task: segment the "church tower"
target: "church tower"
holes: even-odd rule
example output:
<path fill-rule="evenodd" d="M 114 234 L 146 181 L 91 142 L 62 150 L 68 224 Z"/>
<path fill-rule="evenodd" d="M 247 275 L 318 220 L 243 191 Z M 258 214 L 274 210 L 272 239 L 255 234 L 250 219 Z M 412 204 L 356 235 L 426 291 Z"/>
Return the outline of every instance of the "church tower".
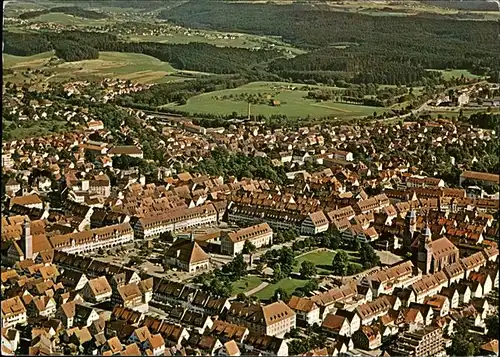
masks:
<path fill-rule="evenodd" d="M 415 237 L 415 235 L 417 220 L 415 211 L 412 208 L 407 214 L 405 218 L 405 227 L 403 241 L 403 245 L 404 249 L 409 251 Z"/>
<path fill-rule="evenodd" d="M 33 249 L 30 222 L 27 216 L 24 221 L 23 226 L 22 233 L 23 233 L 22 237 L 24 245 L 24 258 L 27 259 L 32 259 L 33 257 Z"/>
<path fill-rule="evenodd" d="M 431 231 L 427 223 L 419 238 L 418 254 L 417 267 L 421 269 L 423 274 L 429 274 L 433 271 L 432 262 L 432 257 L 433 255 L 431 243 L 432 241 Z"/>

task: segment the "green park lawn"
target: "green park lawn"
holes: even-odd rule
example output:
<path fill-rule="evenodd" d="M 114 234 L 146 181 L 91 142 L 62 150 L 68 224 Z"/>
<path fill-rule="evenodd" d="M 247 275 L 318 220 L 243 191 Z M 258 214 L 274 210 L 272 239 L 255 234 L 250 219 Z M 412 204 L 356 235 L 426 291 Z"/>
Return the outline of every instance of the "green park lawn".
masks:
<path fill-rule="evenodd" d="M 308 261 L 314 263 L 316 267 L 319 274 L 332 274 L 332 269 L 331 267 L 333 258 L 337 252 L 328 250 L 326 251 L 315 251 L 308 253 L 296 258 L 297 264 L 294 271 L 299 271 L 301 263 L 304 261 Z M 357 252 L 346 251 L 350 257 L 350 261 L 356 264 L 360 265 L 357 261 Z"/>
<path fill-rule="evenodd" d="M 262 300 L 267 300 L 271 298 L 274 294 L 276 289 L 281 288 L 285 291 L 290 294 L 297 288 L 305 286 L 309 280 L 305 280 L 286 278 L 281 280 L 274 284 L 270 284 L 260 291 L 253 295 Z"/>
<path fill-rule="evenodd" d="M 233 290 L 232 295 L 236 295 L 240 293 L 244 293 L 256 287 L 262 283 L 263 279 L 257 276 L 249 275 L 236 281 L 232 283 Z"/>
<path fill-rule="evenodd" d="M 248 102 L 243 99 L 223 99 L 222 96 L 237 96 L 243 94 L 260 94 L 265 98 L 269 97 L 269 103 L 273 98 L 281 103 L 276 107 L 269 104 L 251 104 L 251 114 L 269 116 L 277 114 L 285 115 L 291 118 L 322 117 L 354 118 L 371 115 L 375 112 L 383 112 L 386 108 L 381 108 L 328 101 L 320 102 L 304 98 L 307 94 L 306 85 L 276 82 L 253 82 L 237 88 L 206 93 L 190 98 L 185 105 L 168 104 L 165 107 L 192 113 L 198 113 L 226 115 L 230 115 L 235 112 L 239 115 L 246 115 L 248 111 Z M 342 88 L 324 87 L 333 89 L 342 92 Z M 309 86 L 309 88 L 318 88 L 318 86 Z M 296 90 L 291 89 L 296 86 Z"/>

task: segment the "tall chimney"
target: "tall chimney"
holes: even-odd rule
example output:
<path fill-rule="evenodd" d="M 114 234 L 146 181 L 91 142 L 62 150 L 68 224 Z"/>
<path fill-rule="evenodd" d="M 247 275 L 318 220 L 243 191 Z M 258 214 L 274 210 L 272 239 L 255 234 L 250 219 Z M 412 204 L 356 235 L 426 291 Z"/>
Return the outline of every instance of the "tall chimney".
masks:
<path fill-rule="evenodd" d="M 33 257 L 32 237 L 31 232 L 30 226 L 30 222 L 28 217 L 25 217 L 25 219 L 23 225 L 23 229 L 24 249 L 24 258 L 27 259 L 32 259 Z"/>

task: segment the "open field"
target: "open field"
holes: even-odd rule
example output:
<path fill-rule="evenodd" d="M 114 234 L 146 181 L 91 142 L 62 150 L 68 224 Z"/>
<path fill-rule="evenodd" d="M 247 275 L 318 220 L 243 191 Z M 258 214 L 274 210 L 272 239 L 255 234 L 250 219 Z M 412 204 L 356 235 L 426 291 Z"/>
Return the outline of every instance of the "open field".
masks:
<path fill-rule="evenodd" d="M 18 56 L 7 54 L 3 54 L 3 64 L 4 68 L 10 68 L 14 69 L 23 68 L 36 68 L 44 66 L 54 55 L 53 51 L 45 52 L 31 56 Z"/>
<path fill-rule="evenodd" d="M 422 113 L 423 114 L 429 114 L 432 118 L 436 118 L 440 116 L 444 118 L 456 118 L 458 117 L 460 113 L 459 109 L 455 110 L 450 110 L 434 111 Z M 485 109 L 463 108 L 463 115 L 465 116 L 469 116 L 473 114 L 481 113 L 485 113 L 486 111 Z M 500 108 L 491 108 L 491 113 L 493 113 L 500 114 Z"/>
<path fill-rule="evenodd" d="M 428 3 L 423 3 L 412 0 L 405 0 L 404 2 L 384 1 L 374 1 L 362 0 L 360 1 L 343 1 L 341 5 L 333 3 L 327 5 L 330 9 L 335 11 L 354 12 L 374 16 L 413 16 L 419 14 L 428 14 L 451 15 L 464 14 L 471 15 L 471 12 L 435 6 L 433 6 Z M 474 11 L 472 19 L 485 20 L 496 20 L 500 18 L 500 13 L 491 11 Z"/>
<path fill-rule="evenodd" d="M 259 95 L 264 103 L 251 104 L 251 114 L 268 116 L 275 115 L 285 115 L 291 118 L 312 116 L 317 117 L 325 117 L 329 116 L 341 118 L 352 117 L 361 117 L 373 114 L 374 111 L 383 112 L 386 108 L 381 108 L 349 104 L 330 101 L 318 102 L 304 98 L 307 94 L 308 88 L 313 89 L 319 87 L 298 84 L 275 82 L 253 82 L 237 88 L 206 93 L 190 98 L 185 105 L 169 104 L 163 107 L 194 113 L 210 113 L 224 115 L 231 115 L 234 111 L 239 115 L 246 115 L 248 111 L 248 104 L 244 97 L 246 95 Z M 279 105 L 271 105 L 272 100 L 280 101 Z M 341 88 L 330 88 L 342 92 Z"/>
<path fill-rule="evenodd" d="M 232 294 L 235 295 L 240 294 L 238 293 L 243 293 L 252 289 L 253 289 L 262 283 L 263 280 L 260 277 L 256 276 L 249 275 L 237 281 L 232 284 L 233 288 L 233 290 Z"/>
<path fill-rule="evenodd" d="M 91 19 L 74 16 L 63 13 L 54 12 L 52 13 L 45 14 L 29 19 L 28 22 L 33 23 L 38 23 L 42 22 L 47 23 L 54 23 L 62 25 L 85 26 L 98 26 L 110 24 L 114 19 Z"/>
<path fill-rule="evenodd" d="M 295 270 L 299 271 L 301 263 L 304 261 L 308 261 L 314 263 L 316 267 L 319 274 L 331 274 L 331 267 L 333 258 L 337 252 L 334 251 L 326 250 L 324 251 L 315 251 L 305 254 L 301 256 L 296 259 L 297 263 Z M 358 264 L 357 259 L 356 252 L 352 252 L 346 251 L 351 259 L 350 259 L 354 264 Z"/>
<path fill-rule="evenodd" d="M 302 280 L 289 278 L 285 278 L 274 284 L 269 285 L 255 294 L 256 297 L 262 300 L 268 300 L 273 296 L 276 289 L 281 288 L 290 294 L 296 289 L 305 286 L 309 280 Z"/>
<path fill-rule="evenodd" d="M 179 80 L 185 80 L 180 76 L 175 76 L 176 70 L 167 63 L 146 55 L 131 53 L 107 52 L 100 52 L 98 59 L 73 62 L 65 62 L 53 65 L 48 63 L 53 56 L 53 52 L 46 52 L 35 56 L 23 57 L 3 54 L 4 67 L 15 70 L 15 74 L 4 75 L 4 80 L 9 81 L 21 81 L 27 77 L 19 73 L 28 69 L 32 70 L 37 69 L 45 70 L 51 74 L 47 77 L 41 77 L 40 79 L 48 81 L 57 81 L 67 79 L 72 77 L 82 79 L 97 79 L 101 77 L 118 78 L 141 83 L 164 82 Z"/>
<path fill-rule="evenodd" d="M 6 120 L 2 120 L 3 131 L 4 135 L 7 131 L 9 134 L 9 139 L 21 139 L 36 136 L 40 136 L 47 135 L 52 133 L 61 132 L 67 130 L 67 122 L 63 121 L 58 121 L 54 120 L 48 121 L 46 120 L 32 121 L 29 123 L 30 127 L 23 127 L 20 125 Z M 2 137 L 5 139 L 5 136 Z"/>
<path fill-rule="evenodd" d="M 440 70 L 440 71 L 443 75 L 444 79 L 448 80 L 454 77 L 459 79 L 462 75 L 466 78 L 474 79 L 481 78 L 481 76 L 476 75 L 469 72 L 468 70 L 455 69 L 453 70 Z"/>

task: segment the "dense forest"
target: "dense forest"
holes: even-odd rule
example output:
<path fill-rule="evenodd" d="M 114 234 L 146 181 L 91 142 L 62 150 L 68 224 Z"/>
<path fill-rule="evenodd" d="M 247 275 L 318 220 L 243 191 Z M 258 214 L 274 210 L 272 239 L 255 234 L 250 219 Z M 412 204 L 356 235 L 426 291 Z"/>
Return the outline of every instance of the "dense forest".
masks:
<path fill-rule="evenodd" d="M 38 16 L 50 13 L 62 13 L 79 17 L 91 19 L 104 19 L 108 17 L 107 15 L 102 13 L 90 10 L 86 10 L 79 7 L 73 6 L 65 6 L 61 7 L 56 7 L 49 9 L 40 10 L 32 11 L 25 12 L 19 15 L 19 19 L 26 20 L 38 17 Z"/>
<path fill-rule="evenodd" d="M 29 56 L 52 50 L 54 48 L 50 42 L 46 37 L 39 34 L 31 33 L 3 32 L 4 52 L 5 53 L 18 56 Z"/>
<path fill-rule="evenodd" d="M 311 6 L 298 4 L 286 5 L 228 3 L 204 0 L 195 0 L 161 13 L 160 17 L 188 27 L 216 29 L 226 31 L 239 31 L 264 35 L 276 35 L 297 46 L 309 49 L 309 53 L 287 60 L 283 59 L 273 62 L 269 69 L 283 76 L 292 73 L 296 80 L 301 72 L 310 78 L 312 71 L 330 71 L 336 78 L 338 72 L 352 73 L 354 81 L 361 83 L 412 83 L 433 75 L 423 70 L 430 68 L 438 69 L 455 68 L 469 69 L 477 74 L 500 68 L 500 47 L 498 41 L 499 23 L 479 21 L 457 21 L 444 17 L 420 15 L 403 17 L 389 16 L 382 17 L 331 11 L 320 11 Z"/>
<path fill-rule="evenodd" d="M 218 47 L 213 45 L 201 43 L 177 44 L 167 44 L 151 42 L 134 43 L 121 41 L 115 36 L 110 34 L 94 32 L 66 31 L 59 33 L 20 34 L 11 32 L 4 32 L 5 53 L 16 55 L 31 55 L 54 49 L 57 55 L 68 61 L 77 61 L 96 57 L 96 51 L 111 51 L 141 53 L 155 57 L 163 61 L 171 63 L 175 68 L 182 70 L 191 70 L 221 74 L 245 74 L 261 77 L 268 75 L 263 69 L 254 68 L 261 63 L 265 63 L 281 55 L 276 51 L 270 50 L 252 50 L 230 47 Z M 267 77 L 272 80 L 272 75 Z M 66 45 L 72 42 L 72 46 Z"/>
<path fill-rule="evenodd" d="M 60 33 L 18 34 L 4 32 L 5 52 L 16 55 L 30 55 L 54 49 L 60 57 L 68 61 L 96 58 L 96 51 L 110 51 L 142 53 L 172 64 L 175 68 L 220 74 L 239 74 L 254 80 L 280 80 L 310 83 L 332 84 L 341 81 L 358 84 L 387 84 L 419 86 L 436 85 L 443 79 L 440 73 L 428 69 L 467 69 L 474 73 L 491 75 L 491 80 L 497 78 L 500 71 L 499 23 L 484 21 L 458 21 L 437 15 L 389 16 L 382 17 L 323 10 L 319 10 L 306 4 L 280 5 L 239 3 L 204 0 L 194 0 L 160 13 L 160 17 L 184 26 L 279 36 L 296 46 L 306 48 L 309 52 L 292 58 L 286 58 L 277 50 L 253 50 L 229 47 L 219 47 L 205 43 L 171 44 L 152 42 L 126 42 L 109 33 L 66 31 Z M 79 46 L 67 46 L 68 41 L 76 42 Z"/>
<path fill-rule="evenodd" d="M 52 43 L 55 50 L 55 55 L 60 58 L 66 61 L 75 61 L 91 59 L 97 59 L 99 56 L 99 51 L 93 47 L 70 40 L 61 40 L 57 41 L 53 41 Z"/>

